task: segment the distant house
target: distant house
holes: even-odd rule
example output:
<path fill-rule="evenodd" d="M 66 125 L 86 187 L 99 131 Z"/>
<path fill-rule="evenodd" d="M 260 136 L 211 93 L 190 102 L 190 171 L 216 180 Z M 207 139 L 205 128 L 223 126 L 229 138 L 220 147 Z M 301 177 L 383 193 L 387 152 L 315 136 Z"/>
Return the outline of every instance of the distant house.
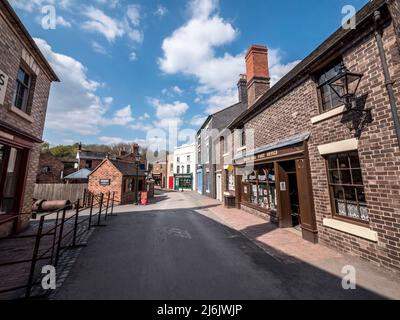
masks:
<path fill-rule="evenodd" d="M 52 184 L 63 183 L 64 163 L 58 158 L 49 152 L 44 153 L 40 154 L 38 172 L 36 180 L 36 184 Z"/>
<path fill-rule="evenodd" d="M 145 168 L 143 165 L 139 165 L 139 170 L 137 170 L 136 165 L 132 162 L 128 162 L 120 160 L 106 159 L 100 163 L 100 165 L 89 174 L 88 190 L 92 193 L 97 194 L 102 193 L 106 194 L 110 192 L 115 192 L 115 201 L 120 204 L 131 204 L 135 202 L 136 186 L 136 178 L 137 180 L 137 192 L 146 191 L 145 181 L 146 177 L 145 172 Z"/>

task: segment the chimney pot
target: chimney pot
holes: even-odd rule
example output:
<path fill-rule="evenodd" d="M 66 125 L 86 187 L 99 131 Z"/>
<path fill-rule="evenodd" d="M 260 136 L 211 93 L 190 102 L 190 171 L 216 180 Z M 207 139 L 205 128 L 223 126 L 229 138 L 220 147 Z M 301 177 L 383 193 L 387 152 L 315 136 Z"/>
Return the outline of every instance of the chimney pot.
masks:
<path fill-rule="evenodd" d="M 268 48 L 264 46 L 256 45 L 252 45 L 249 49 L 246 55 L 247 86 L 248 92 L 248 107 L 250 107 L 264 94 L 269 90 L 270 86 L 270 81 L 268 61 Z"/>

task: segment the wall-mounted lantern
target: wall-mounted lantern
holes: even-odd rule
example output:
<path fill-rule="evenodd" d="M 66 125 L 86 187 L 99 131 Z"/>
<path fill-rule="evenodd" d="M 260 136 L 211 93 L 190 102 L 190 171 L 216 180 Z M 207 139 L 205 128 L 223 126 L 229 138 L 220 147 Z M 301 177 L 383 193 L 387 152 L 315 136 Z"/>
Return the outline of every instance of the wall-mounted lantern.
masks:
<path fill-rule="evenodd" d="M 363 76 L 363 74 L 356 73 L 350 72 L 343 63 L 339 72 L 329 83 L 330 88 L 334 91 L 339 98 L 346 103 L 346 108 L 349 110 L 353 108 L 353 105 L 356 100 L 356 94 L 360 83 Z"/>
<path fill-rule="evenodd" d="M 364 109 L 365 105 L 358 106 L 358 102 L 357 91 L 363 76 L 363 74 L 355 73 L 348 70 L 346 66 L 343 63 L 339 72 L 335 77 L 330 80 L 329 85 L 330 87 L 341 100 L 345 105 L 347 112 L 352 115 L 353 125 L 349 128 L 355 131 L 356 136 L 359 137 L 366 124 L 372 122 L 372 114 L 370 109 Z"/>

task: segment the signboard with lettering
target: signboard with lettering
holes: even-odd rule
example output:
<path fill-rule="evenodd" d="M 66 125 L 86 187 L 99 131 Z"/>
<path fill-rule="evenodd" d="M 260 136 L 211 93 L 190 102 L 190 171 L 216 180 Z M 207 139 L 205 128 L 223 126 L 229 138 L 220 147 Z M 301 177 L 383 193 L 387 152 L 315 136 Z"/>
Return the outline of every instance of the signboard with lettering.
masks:
<path fill-rule="evenodd" d="M 111 184 L 111 180 L 109 179 L 100 179 L 99 184 L 102 186 L 109 186 Z"/>
<path fill-rule="evenodd" d="M 7 87 L 9 77 L 2 71 L 0 69 L 0 105 L 3 105 L 4 103 Z"/>

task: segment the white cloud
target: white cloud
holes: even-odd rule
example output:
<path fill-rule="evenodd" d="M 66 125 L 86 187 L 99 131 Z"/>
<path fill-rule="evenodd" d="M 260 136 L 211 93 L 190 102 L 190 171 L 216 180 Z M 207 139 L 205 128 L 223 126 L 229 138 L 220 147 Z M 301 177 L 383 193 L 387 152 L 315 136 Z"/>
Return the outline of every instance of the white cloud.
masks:
<path fill-rule="evenodd" d="M 109 56 L 109 54 L 105 47 L 99 43 L 95 41 L 92 41 L 92 47 L 94 51 L 100 54 L 102 54 L 108 56 Z"/>
<path fill-rule="evenodd" d="M 132 61 L 136 61 L 137 59 L 137 54 L 135 52 L 131 52 L 129 56 L 129 60 Z"/>
<path fill-rule="evenodd" d="M 171 103 L 163 103 L 157 99 L 151 98 L 147 100 L 155 109 L 155 115 L 158 121 L 154 121 L 154 126 L 157 127 L 166 129 L 170 127 L 170 126 L 174 126 L 179 127 L 183 122 L 183 116 L 189 108 L 189 107 L 186 103 L 178 101 Z"/>
<path fill-rule="evenodd" d="M 136 27 L 140 25 L 141 16 L 140 15 L 140 9 L 139 5 L 129 5 L 127 8 L 126 12 L 127 16 L 129 19 L 131 24 Z"/>
<path fill-rule="evenodd" d="M 245 51 L 235 55 L 227 52 L 217 56 L 216 49 L 224 45 L 232 43 L 237 37 L 239 33 L 231 24 L 219 16 L 218 9 L 219 0 L 192 0 L 189 5 L 190 19 L 162 42 L 163 56 L 158 60 L 160 69 L 167 74 L 182 74 L 193 77 L 198 80 L 197 92 L 199 97 L 196 101 L 205 103 L 207 113 L 213 113 L 238 102 L 236 86 L 239 74 L 245 72 Z M 270 50 L 270 71 L 273 84 L 292 68 L 298 61 L 283 65 L 281 56 L 278 50 Z"/>
<path fill-rule="evenodd" d="M 168 12 L 168 9 L 162 5 L 159 4 L 157 7 L 158 8 L 154 11 L 154 15 L 161 17 L 165 16 Z"/>
<path fill-rule="evenodd" d="M 105 120 L 104 124 L 125 126 L 132 122 L 134 119 L 132 113 L 132 109 L 131 105 L 129 105 L 116 111 L 112 119 L 111 120 L 107 119 Z"/>
<path fill-rule="evenodd" d="M 61 82 L 52 84 L 51 94 L 49 98 L 46 127 L 60 131 L 75 132 L 84 135 L 94 135 L 100 133 L 100 126 L 109 125 L 119 125 L 125 123 L 121 118 L 131 119 L 128 113 L 128 108 L 126 107 L 116 112 L 110 121 L 107 115 L 113 101 L 112 97 L 100 97 L 96 91 L 103 85 L 88 78 L 86 67 L 80 62 L 69 56 L 54 52 L 51 47 L 45 40 L 39 39 L 34 40 L 59 77 Z"/>
<path fill-rule="evenodd" d="M 107 5 L 111 8 L 116 8 L 120 3 L 120 1 L 118 0 L 96 0 L 96 2 L 103 5 Z"/>
<path fill-rule="evenodd" d="M 39 8 L 45 5 L 56 5 L 63 9 L 67 9 L 70 5 L 71 1 L 69 0 L 10 0 L 11 5 L 15 8 L 16 8 L 30 12 Z"/>
<path fill-rule="evenodd" d="M 57 16 L 56 21 L 56 25 L 59 26 L 59 25 L 65 27 L 70 28 L 72 25 L 69 21 L 65 20 L 65 18 L 61 16 Z"/>
<path fill-rule="evenodd" d="M 84 15 L 90 20 L 83 22 L 82 28 L 89 31 L 98 32 L 102 34 L 109 42 L 113 42 L 117 38 L 124 36 L 125 31 L 121 23 L 105 14 L 103 11 L 92 6 L 85 9 Z"/>
<path fill-rule="evenodd" d="M 191 119 L 190 124 L 193 126 L 199 127 L 200 126 L 204 123 L 207 118 L 207 116 L 201 115 L 196 115 Z"/>
<path fill-rule="evenodd" d="M 101 136 L 100 138 L 99 136 L 99 141 L 104 144 L 109 145 L 111 145 L 123 143 L 129 143 L 129 142 L 119 137 L 113 137 L 105 136 Z"/>
<path fill-rule="evenodd" d="M 182 95 L 184 91 L 180 88 L 178 86 L 174 86 L 172 89 L 176 94 L 181 95 Z"/>

